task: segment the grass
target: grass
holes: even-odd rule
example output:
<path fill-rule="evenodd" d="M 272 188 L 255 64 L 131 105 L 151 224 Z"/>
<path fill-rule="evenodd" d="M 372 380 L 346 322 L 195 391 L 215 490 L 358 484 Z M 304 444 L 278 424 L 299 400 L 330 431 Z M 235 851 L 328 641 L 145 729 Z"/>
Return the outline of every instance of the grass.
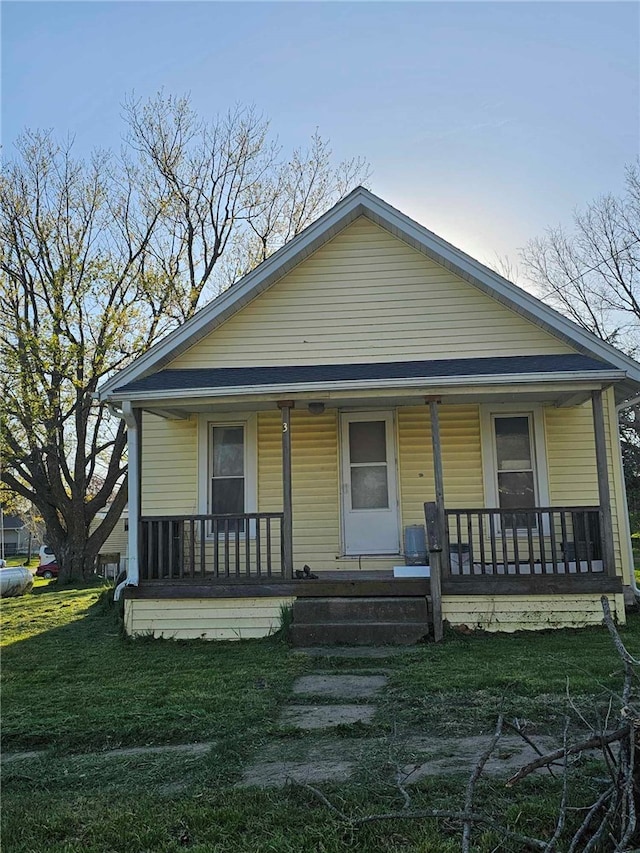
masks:
<path fill-rule="evenodd" d="M 31 560 L 27 560 L 27 554 L 19 555 L 6 558 L 7 567 L 23 566 L 32 567 L 36 567 L 39 563 L 39 559 L 38 555 L 32 556 Z"/>
<path fill-rule="evenodd" d="M 277 717 L 296 676 L 318 669 L 317 662 L 294 654 L 279 638 L 233 643 L 197 643 L 125 639 L 108 587 L 99 582 L 76 589 L 40 580 L 30 596 L 2 601 L 3 752 L 42 749 L 39 759 L 7 762 L 3 775 L 3 843 L 13 853 L 72 853 L 76 851 L 168 853 L 185 849 L 202 853 L 317 851 L 324 853 L 459 850 L 459 826 L 428 821 L 375 824 L 351 832 L 307 792 L 290 786 L 281 790 L 236 789 L 243 765 L 268 742 L 285 758 L 301 751 L 316 736 L 278 728 Z M 334 734 L 350 751 L 360 743 L 368 758 L 348 784 L 322 787 L 341 808 L 353 814 L 401 809 L 403 803 L 388 767 L 394 741 L 405 732 L 478 734 L 492 730 L 498 710 L 528 720 L 532 731 L 560 730 L 564 713 L 566 684 L 584 712 L 592 715 L 620 683 L 620 665 L 603 628 L 504 637 L 448 635 L 443 646 L 423 645 L 398 658 L 360 663 L 372 671 L 388 669 L 390 681 L 373 728 L 345 727 Z M 479 790 L 480 803 L 501 819 L 532 833 L 552 830 L 560 783 L 536 778 L 508 792 L 501 783 L 486 781 Z M 413 793 L 415 807 L 458 808 L 463 800 L 464 778 L 421 781 Z M 203 742 L 215 744 L 205 757 L 181 754 L 141 754 L 112 758 L 103 754 L 114 747 Z M 584 766 L 573 798 L 577 806 L 585 801 L 601 768 Z M 477 850 L 519 850 L 488 832 L 477 832 Z M 633 653 L 640 652 L 640 618 L 634 616 L 622 635 Z M 332 657 L 321 666 L 332 673 L 353 669 L 355 662 Z"/>

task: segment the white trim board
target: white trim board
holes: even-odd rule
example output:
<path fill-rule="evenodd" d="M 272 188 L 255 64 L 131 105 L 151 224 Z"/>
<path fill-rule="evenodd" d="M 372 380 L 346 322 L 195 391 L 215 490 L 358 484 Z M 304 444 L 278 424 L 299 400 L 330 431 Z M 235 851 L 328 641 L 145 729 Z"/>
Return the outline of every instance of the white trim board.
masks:
<path fill-rule="evenodd" d="M 542 383 L 567 383 L 566 389 L 570 391 L 572 387 L 569 383 L 586 382 L 589 389 L 596 389 L 605 384 L 624 379 L 622 371 L 604 370 L 600 371 L 580 371 L 549 373 L 537 373 L 442 377 L 390 379 L 347 380 L 320 382 L 291 382 L 284 384 L 189 388 L 146 391 L 129 391 L 126 398 L 139 401 L 168 399 L 175 400 L 197 397 L 228 397 L 241 395 L 284 394 L 306 392 L 318 392 L 399 389 L 421 389 L 425 393 L 434 388 L 479 387 L 490 385 L 518 386 Z"/>

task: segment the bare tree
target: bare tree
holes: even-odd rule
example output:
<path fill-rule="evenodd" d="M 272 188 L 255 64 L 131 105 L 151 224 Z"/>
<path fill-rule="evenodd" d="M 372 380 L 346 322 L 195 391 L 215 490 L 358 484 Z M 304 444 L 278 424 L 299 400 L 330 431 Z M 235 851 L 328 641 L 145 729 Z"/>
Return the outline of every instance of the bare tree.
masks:
<path fill-rule="evenodd" d="M 524 270 L 543 298 L 590 332 L 632 354 L 638 350 L 640 339 L 640 163 L 627 168 L 624 194 L 620 196 L 606 195 L 589 204 L 586 209 L 575 213 L 571 234 L 561 227 L 549 229 L 543 237 L 530 241 L 521 254 Z"/>
<path fill-rule="evenodd" d="M 130 99 L 124 107 L 128 133 L 120 156 L 96 151 L 87 163 L 74 157 L 71 144 L 59 146 L 48 132 L 27 133 L 18 140 L 16 160 L 7 164 L 0 179 L 0 313 L 3 365 L 1 436 L 3 449 L 2 480 L 16 493 L 34 504 L 44 519 L 47 538 L 61 564 L 61 579 L 86 576 L 126 503 L 126 434 L 122 421 L 92 397 L 101 381 L 146 349 L 163 334 L 193 315 L 204 299 L 229 283 L 232 269 L 241 274 L 257 264 L 368 175 L 368 166 L 359 160 L 333 166 L 328 145 L 317 134 L 307 155 L 296 151 L 288 161 L 268 135 L 268 123 L 252 109 L 237 108 L 208 124 L 195 114 L 188 99 L 160 95 L 144 103 Z M 234 262 L 223 269 L 220 260 L 228 250 Z M 96 526 L 97 513 L 107 508 L 104 518 Z"/>
<path fill-rule="evenodd" d="M 151 342 L 164 329 L 162 288 L 154 286 L 157 273 L 147 256 L 160 211 L 147 209 L 129 174 L 116 173 L 110 156 L 97 153 L 88 164 L 74 159 L 69 146 L 61 148 L 45 133 L 27 134 L 18 141 L 20 161 L 5 168 L 0 185 L 0 226 L 2 285 L 0 293 L 0 321 L 2 325 L 3 387 L 2 443 L 4 448 L 2 479 L 11 489 L 36 506 L 45 522 L 48 540 L 60 562 L 62 577 L 84 575 L 126 503 L 126 434 L 123 424 L 91 399 L 101 379 Z M 104 523 L 89 536 L 89 525 L 115 494 Z"/>
<path fill-rule="evenodd" d="M 560 227 L 549 229 L 543 237 L 530 241 L 521 253 L 523 270 L 542 298 L 587 330 L 634 356 L 640 352 L 640 161 L 627 169 L 624 193 L 619 196 L 607 195 L 597 199 L 583 210 L 575 213 L 571 233 Z M 627 481 L 637 489 L 630 495 L 631 501 L 640 501 L 637 490 L 640 455 L 640 405 L 623 412 L 620 425 Z"/>
<path fill-rule="evenodd" d="M 172 198 L 166 219 L 171 240 L 158 258 L 169 276 L 182 290 L 180 303 L 186 318 L 193 313 L 204 295 L 212 296 L 230 285 L 299 233 L 331 205 L 369 177 L 369 165 L 359 157 L 333 165 L 330 145 L 315 131 L 308 150 L 297 149 L 285 160 L 277 143 L 268 139 L 268 122 L 253 108 L 236 108 L 208 123 L 197 117 L 188 99 L 160 94 L 145 103 L 129 98 L 125 104 L 125 119 L 129 128 L 128 143 L 137 154 L 148 184 L 159 196 Z"/>

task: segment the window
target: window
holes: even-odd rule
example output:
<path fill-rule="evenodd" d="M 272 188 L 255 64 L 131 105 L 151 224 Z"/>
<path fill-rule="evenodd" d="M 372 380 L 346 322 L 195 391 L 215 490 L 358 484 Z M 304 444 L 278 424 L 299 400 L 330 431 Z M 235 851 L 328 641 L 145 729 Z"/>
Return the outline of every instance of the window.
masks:
<path fill-rule="evenodd" d="M 243 424 L 213 425 L 211 427 L 210 450 L 210 483 L 209 510 L 213 515 L 226 514 L 243 514 L 245 510 L 245 474 L 246 470 L 245 455 L 245 429 Z M 233 523 L 230 529 L 235 530 L 237 525 Z M 240 521 L 240 529 L 244 529 L 244 525 Z"/>
<path fill-rule="evenodd" d="M 530 415 L 509 415 L 501 416 L 493 415 L 498 504 L 502 509 L 519 508 L 536 507 L 536 491 L 533 446 Z M 505 518 L 506 527 L 527 528 L 527 516 L 516 513 Z"/>
<path fill-rule="evenodd" d="M 549 498 L 544 431 L 544 408 L 534 403 L 524 411 L 513 404 L 481 405 L 481 421 L 483 464 L 486 505 L 507 510 L 521 508 L 525 509 L 549 505 Z M 527 530 L 527 517 L 523 512 L 505 516 L 504 525 L 510 529 Z M 529 523 L 536 527 L 536 520 L 529 518 Z M 543 515 L 543 527 L 549 524 Z"/>
<path fill-rule="evenodd" d="M 197 513 L 202 514 L 236 514 L 253 513 L 257 511 L 257 418 L 255 414 L 222 413 L 213 415 L 209 413 L 198 416 L 198 482 Z M 208 535 L 213 534 L 212 525 L 208 525 Z M 235 531 L 236 526 L 229 526 L 230 532 Z M 249 532 L 254 535 L 252 524 Z M 242 523 L 238 529 L 244 530 Z"/>

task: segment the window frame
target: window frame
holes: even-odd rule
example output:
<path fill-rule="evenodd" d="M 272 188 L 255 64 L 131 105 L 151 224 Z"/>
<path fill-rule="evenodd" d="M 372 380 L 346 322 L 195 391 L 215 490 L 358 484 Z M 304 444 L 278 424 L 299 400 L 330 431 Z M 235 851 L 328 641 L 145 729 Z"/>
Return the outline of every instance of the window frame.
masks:
<path fill-rule="evenodd" d="M 213 456 L 212 452 L 213 432 L 214 427 L 242 427 L 244 431 L 244 494 L 245 504 L 243 513 L 257 512 L 257 418 L 255 414 L 235 413 L 199 415 L 198 425 L 198 514 L 211 515 L 211 484 L 213 477 Z M 251 538 L 255 538 L 255 524 L 251 523 L 249 529 Z M 213 532 L 207 532 L 207 538 L 213 538 Z M 239 534 L 242 539 L 246 534 L 242 531 Z"/>
<path fill-rule="evenodd" d="M 524 417 L 528 418 L 535 500 L 534 505 L 539 507 L 550 506 L 546 443 L 543 406 L 539 404 L 520 405 L 522 404 L 481 404 L 480 411 L 483 475 L 485 495 L 485 505 L 489 508 L 501 509 L 499 497 L 497 449 L 495 426 L 495 419 L 502 417 Z M 548 534 L 548 517 L 543 518 L 543 534 Z M 527 528 L 515 528 L 518 534 L 527 534 Z"/>

